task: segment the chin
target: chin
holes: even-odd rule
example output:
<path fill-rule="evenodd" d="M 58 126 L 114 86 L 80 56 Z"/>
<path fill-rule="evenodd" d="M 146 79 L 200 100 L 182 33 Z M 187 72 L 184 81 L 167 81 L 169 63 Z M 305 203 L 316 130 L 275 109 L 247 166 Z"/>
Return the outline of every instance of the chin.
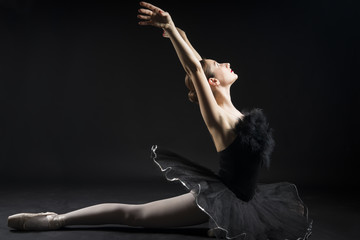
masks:
<path fill-rule="evenodd" d="M 234 74 L 235 76 L 233 80 L 233 82 L 237 81 L 238 77 L 238 75 L 236 74 Z"/>

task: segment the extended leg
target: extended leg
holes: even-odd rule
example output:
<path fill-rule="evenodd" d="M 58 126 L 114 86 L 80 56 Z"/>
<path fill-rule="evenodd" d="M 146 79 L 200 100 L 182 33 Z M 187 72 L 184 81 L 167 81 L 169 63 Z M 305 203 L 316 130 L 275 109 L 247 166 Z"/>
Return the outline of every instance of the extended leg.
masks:
<path fill-rule="evenodd" d="M 176 197 L 165 199 L 144 204 L 133 205 L 129 204 L 109 203 L 101 204 L 88 207 L 60 215 L 48 213 L 44 215 L 40 214 L 19 214 L 10 216 L 8 221 L 9 227 L 21 230 L 47 230 L 56 229 L 63 226 L 76 225 L 90 225 L 117 224 L 133 226 L 152 227 L 156 228 L 167 227 L 177 227 L 193 225 L 204 223 L 209 219 L 207 215 L 196 206 L 195 198 L 192 193 L 188 193 Z"/>
<path fill-rule="evenodd" d="M 135 205 L 114 203 L 109 203 L 92 206 L 61 215 L 64 217 L 66 225 L 88 225 L 111 224 L 119 224 L 132 226 L 153 227 L 176 227 L 200 224 L 205 222 L 208 220 L 208 216 L 197 207 L 194 196 L 191 193 L 187 193 L 176 197 L 165 199 L 144 204 Z"/>

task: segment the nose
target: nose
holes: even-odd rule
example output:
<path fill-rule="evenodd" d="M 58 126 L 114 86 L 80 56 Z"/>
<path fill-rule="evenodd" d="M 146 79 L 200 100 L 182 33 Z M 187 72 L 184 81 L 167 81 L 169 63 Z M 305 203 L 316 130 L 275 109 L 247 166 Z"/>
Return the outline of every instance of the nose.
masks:
<path fill-rule="evenodd" d="M 230 63 L 226 63 L 226 67 L 229 68 L 230 68 Z"/>

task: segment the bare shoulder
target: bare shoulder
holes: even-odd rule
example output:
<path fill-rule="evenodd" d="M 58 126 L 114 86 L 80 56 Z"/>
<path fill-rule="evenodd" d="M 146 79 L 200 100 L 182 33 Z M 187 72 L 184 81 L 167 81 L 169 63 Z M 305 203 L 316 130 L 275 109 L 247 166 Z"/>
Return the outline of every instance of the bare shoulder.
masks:
<path fill-rule="evenodd" d="M 218 126 L 211 128 L 213 129 L 209 129 L 209 131 L 213 139 L 214 144 L 216 148 L 217 152 L 221 151 L 225 149 L 234 141 L 237 136 L 236 131 L 235 133 L 234 129 L 237 123 L 243 119 L 243 115 L 234 116 L 234 115 L 225 114 L 221 114 L 220 120 L 217 125 Z"/>

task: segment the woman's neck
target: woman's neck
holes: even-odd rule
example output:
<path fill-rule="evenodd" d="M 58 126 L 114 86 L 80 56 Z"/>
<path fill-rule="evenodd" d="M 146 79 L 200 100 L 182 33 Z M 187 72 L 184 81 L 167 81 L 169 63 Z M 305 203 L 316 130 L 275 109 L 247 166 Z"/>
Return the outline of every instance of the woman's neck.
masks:
<path fill-rule="evenodd" d="M 230 87 L 226 88 L 223 88 L 218 90 L 214 95 L 218 105 L 226 112 L 237 117 L 242 118 L 243 114 L 238 110 L 235 107 L 232 102 L 230 92 Z"/>

